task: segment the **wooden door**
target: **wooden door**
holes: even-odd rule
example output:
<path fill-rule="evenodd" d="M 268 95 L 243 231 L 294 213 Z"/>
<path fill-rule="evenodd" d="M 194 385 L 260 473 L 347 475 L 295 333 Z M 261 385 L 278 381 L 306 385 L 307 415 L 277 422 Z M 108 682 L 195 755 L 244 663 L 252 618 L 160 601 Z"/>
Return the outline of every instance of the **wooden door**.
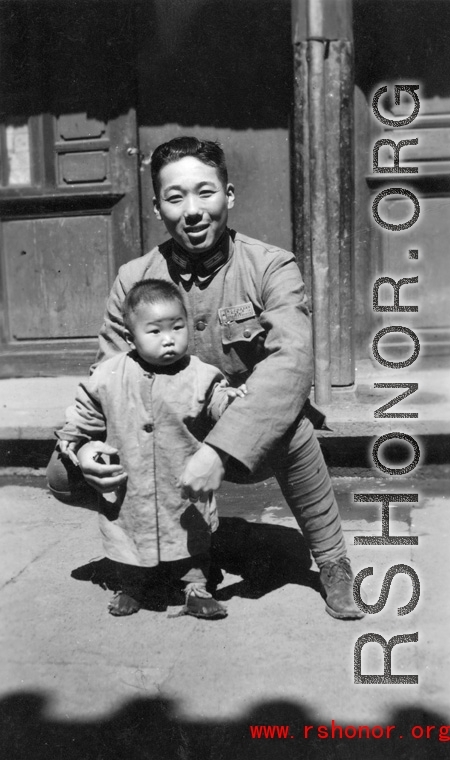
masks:
<path fill-rule="evenodd" d="M 450 354 L 450 312 L 448 307 L 450 212 L 450 82 L 448 74 L 448 30 L 450 26 L 450 3 L 439 0 L 394 0 L 383 2 L 376 0 L 356 0 L 353 5 L 355 46 L 356 112 L 356 220 L 355 229 L 356 331 L 360 358 L 372 357 L 371 341 L 378 329 L 392 325 L 406 327 L 416 333 L 421 345 L 420 358 L 444 356 Z M 383 228 L 373 221 L 372 204 L 378 194 L 388 188 L 406 189 L 415 195 L 420 205 L 420 217 L 411 227 L 396 230 Z M 405 278 L 419 278 L 417 283 L 405 283 L 401 286 L 400 306 L 418 306 L 418 311 L 374 313 L 371 307 L 373 284 L 378 277 L 389 277 L 396 282 Z M 411 97 L 402 92 L 399 104 L 395 104 L 394 89 L 395 84 L 416 85 L 420 106 L 418 115 L 409 125 L 395 126 L 377 121 L 372 111 L 372 96 L 383 85 L 389 90 L 379 99 L 379 111 L 397 124 L 411 115 L 414 107 Z M 379 202 L 379 215 L 387 224 L 398 225 L 412 220 L 413 206 L 411 199 L 400 194 L 388 194 Z M 418 170 L 399 173 L 373 171 L 373 147 L 380 138 L 401 145 L 399 167 Z M 411 338 L 396 331 L 383 336 L 382 343 L 385 358 L 400 362 L 411 355 Z M 379 168 L 394 169 L 394 154 L 392 143 L 380 147 L 378 155 Z M 384 283 L 379 289 L 379 303 L 384 306 L 393 305 L 393 284 Z"/>
<path fill-rule="evenodd" d="M 135 148 L 137 139 L 134 94 L 133 5 L 114 4 L 99 1 L 93 4 L 30 3 L 7 3 L 0 7 L 3 40 L 0 64 L 2 114 L 0 130 L 1 295 L 3 311 L 1 330 L 1 376 L 85 374 L 96 353 L 96 337 L 101 326 L 106 299 L 119 265 L 141 253 L 137 160 Z M 22 66 L 17 70 L 17 50 L 20 42 Z"/>
<path fill-rule="evenodd" d="M 450 278 L 450 266 L 448 252 L 450 231 L 450 99 L 428 100 L 423 96 L 421 105 L 423 113 L 406 129 L 392 128 L 384 130 L 380 136 L 396 142 L 417 140 L 416 144 L 402 146 L 401 165 L 404 169 L 418 168 L 416 173 L 390 174 L 388 183 L 385 175 L 379 174 L 369 180 L 369 186 L 378 192 L 387 187 L 405 188 L 416 195 L 421 210 L 417 223 L 405 230 L 381 232 L 382 274 L 398 281 L 402 278 L 417 278 L 417 282 L 402 285 L 400 304 L 418 306 L 417 312 L 401 313 L 395 323 L 413 330 L 419 338 L 422 357 L 448 355 L 450 351 L 450 314 L 448 304 L 448 289 Z M 414 210 L 411 200 L 401 195 L 389 195 L 380 205 L 386 223 L 397 225 L 409 220 Z M 395 357 L 400 350 L 409 355 L 411 341 L 398 332 L 384 337 L 383 347 Z M 379 151 L 380 165 L 392 166 L 392 149 L 383 146 Z M 392 286 L 381 286 L 379 299 L 381 304 L 392 304 Z M 402 106 L 392 108 L 392 114 L 397 120 L 409 114 Z M 382 322 L 386 326 L 393 323 L 392 314 L 386 314 Z"/>

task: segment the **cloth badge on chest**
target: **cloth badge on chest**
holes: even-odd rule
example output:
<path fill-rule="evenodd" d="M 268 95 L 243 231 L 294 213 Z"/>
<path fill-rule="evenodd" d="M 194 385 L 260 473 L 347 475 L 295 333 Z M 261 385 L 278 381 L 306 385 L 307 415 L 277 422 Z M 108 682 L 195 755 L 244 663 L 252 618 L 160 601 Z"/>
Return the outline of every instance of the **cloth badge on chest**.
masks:
<path fill-rule="evenodd" d="M 223 326 L 232 322 L 238 321 L 250 318 L 256 316 L 252 302 L 245 302 L 245 303 L 233 306 L 218 309 L 219 320 Z"/>

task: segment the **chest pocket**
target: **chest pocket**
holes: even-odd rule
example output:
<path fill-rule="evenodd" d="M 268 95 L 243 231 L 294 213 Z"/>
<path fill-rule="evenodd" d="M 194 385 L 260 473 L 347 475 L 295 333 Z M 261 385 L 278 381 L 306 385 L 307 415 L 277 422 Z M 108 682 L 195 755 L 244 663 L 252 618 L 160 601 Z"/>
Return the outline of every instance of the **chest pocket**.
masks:
<path fill-rule="evenodd" d="M 264 336 L 265 332 L 256 316 L 253 316 L 246 319 L 230 322 L 221 326 L 222 334 L 222 342 L 224 346 L 232 344 L 241 341 L 248 343 L 252 341 L 258 336 Z"/>
<path fill-rule="evenodd" d="M 256 316 L 252 316 L 245 319 L 231 321 L 221 325 L 221 332 L 225 363 L 227 366 L 227 374 L 231 376 L 238 374 L 244 374 L 248 375 L 253 369 L 256 363 L 262 359 L 264 355 L 264 349 L 265 331 Z"/>

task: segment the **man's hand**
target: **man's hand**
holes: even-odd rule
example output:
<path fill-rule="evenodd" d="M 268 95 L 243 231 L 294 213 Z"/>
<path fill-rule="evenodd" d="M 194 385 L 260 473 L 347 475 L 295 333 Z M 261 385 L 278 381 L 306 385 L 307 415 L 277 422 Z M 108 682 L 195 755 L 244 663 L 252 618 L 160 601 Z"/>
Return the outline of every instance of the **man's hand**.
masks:
<path fill-rule="evenodd" d="M 203 444 L 199 450 L 194 454 L 188 462 L 181 476 L 179 484 L 181 488 L 182 497 L 194 502 L 199 500 L 204 501 L 208 498 L 209 494 L 217 490 L 221 485 L 225 472 L 225 465 L 228 458 L 228 455 L 213 448 L 207 444 Z"/>
<path fill-rule="evenodd" d="M 120 463 L 108 463 L 102 462 L 102 454 L 107 460 L 110 457 L 118 454 L 118 450 L 103 442 L 99 441 L 90 441 L 77 451 L 77 457 L 79 466 L 87 483 L 99 493 L 106 493 L 114 491 L 118 486 L 126 481 L 127 475 L 124 471 Z"/>

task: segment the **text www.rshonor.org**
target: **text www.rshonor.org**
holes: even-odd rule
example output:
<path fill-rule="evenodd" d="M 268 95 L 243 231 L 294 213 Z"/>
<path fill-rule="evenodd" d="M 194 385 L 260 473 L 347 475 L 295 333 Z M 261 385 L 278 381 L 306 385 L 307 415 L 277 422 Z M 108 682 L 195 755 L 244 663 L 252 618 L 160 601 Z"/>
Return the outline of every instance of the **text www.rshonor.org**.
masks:
<path fill-rule="evenodd" d="M 393 725 L 384 726 L 378 725 L 371 726 L 365 725 L 355 726 L 351 725 L 343 726 L 336 724 L 333 719 L 330 727 L 323 725 L 305 725 L 299 734 L 292 734 L 289 725 L 249 725 L 251 739 L 292 739 L 297 738 L 340 739 L 344 738 L 351 739 L 363 739 L 367 738 L 378 739 L 384 738 L 393 739 L 402 739 L 407 736 L 417 739 L 426 739 L 437 738 L 442 742 L 450 742 L 450 725 L 439 726 L 429 725 L 424 726 L 416 725 L 405 731 Z"/>

